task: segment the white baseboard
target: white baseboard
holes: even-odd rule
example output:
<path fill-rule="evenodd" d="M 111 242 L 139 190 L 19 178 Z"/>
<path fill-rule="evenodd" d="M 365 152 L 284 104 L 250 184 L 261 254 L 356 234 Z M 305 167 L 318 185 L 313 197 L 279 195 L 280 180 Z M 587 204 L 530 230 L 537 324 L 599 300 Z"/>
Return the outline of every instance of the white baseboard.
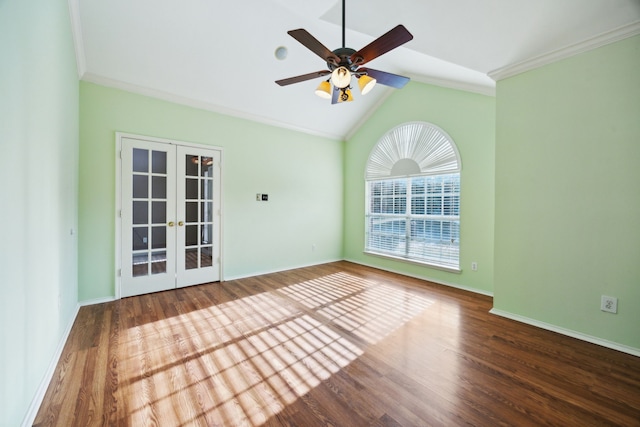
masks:
<path fill-rule="evenodd" d="M 114 301 L 117 299 L 114 297 L 102 297 L 104 298 L 91 299 L 93 300 L 80 301 L 79 304 L 80 307 L 88 306 L 105 303 Z"/>
<path fill-rule="evenodd" d="M 284 267 L 279 269 L 260 271 L 253 272 L 248 274 L 244 274 L 232 276 L 225 276 L 222 281 L 228 281 L 235 280 L 268 274 L 276 273 L 295 269 L 315 266 L 329 263 L 334 262 L 342 261 L 344 259 L 338 258 L 332 259 L 320 261 L 312 263 L 294 266 Z"/>
<path fill-rule="evenodd" d="M 34 422 L 45 395 L 48 387 L 53 377 L 66 343 L 70 334 L 73 325 L 77 317 L 80 308 L 80 304 L 77 304 L 73 314 L 68 324 L 63 333 L 47 370 L 40 383 L 21 425 L 23 427 L 31 427 Z"/>
<path fill-rule="evenodd" d="M 489 313 L 527 324 L 574 338 L 629 354 L 640 357 L 640 349 L 599 338 L 568 329 L 557 326 L 523 316 L 493 308 Z"/>
<path fill-rule="evenodd" d="M 432 278 L 425 276 L 416 275 L 407 273 L 403 271 L 385 268 L 383 268 L 377 265 L 367 263 L 360 261 L 349 259 L 345 259 L 345 261 L 350 262 L 356 264 L 362 265 L 380 270 L 418 279 L 423 280 L 442 285 L 462 290 L 487 296 L 493 297 L 493 293 L 485 290 L 475 288 L 467 287 L 456 284 L 450 283 L 437 279 Z"/>

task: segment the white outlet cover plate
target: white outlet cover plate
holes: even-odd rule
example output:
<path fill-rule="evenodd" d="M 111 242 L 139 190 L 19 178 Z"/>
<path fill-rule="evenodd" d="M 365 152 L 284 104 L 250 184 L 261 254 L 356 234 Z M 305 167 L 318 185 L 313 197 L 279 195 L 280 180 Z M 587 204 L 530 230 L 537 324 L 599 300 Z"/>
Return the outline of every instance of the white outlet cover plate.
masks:
<path fill-rule="evenodd" d="M 617 313 L 617 307 L 618 299 L 615 297 L 608 296 L 602 295 L 601 298 L 601 310 L 607 312 L 613 313 Z"/>

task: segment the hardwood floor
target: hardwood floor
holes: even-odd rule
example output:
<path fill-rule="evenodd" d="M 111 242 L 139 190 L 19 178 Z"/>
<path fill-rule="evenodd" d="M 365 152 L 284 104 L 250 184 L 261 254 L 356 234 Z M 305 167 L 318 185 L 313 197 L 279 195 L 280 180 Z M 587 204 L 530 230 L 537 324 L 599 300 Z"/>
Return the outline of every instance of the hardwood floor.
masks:
<path fill-rule="evenodd" d="M 489 314 L 491 298 L 344 262 L 337 263 L 123 299 L 81 309 L 35 421 L 35 426 L 258 426 L 452 426 L 457 425 L 574 426 L 640 426 L 640 358 L 581 341 Z"/>

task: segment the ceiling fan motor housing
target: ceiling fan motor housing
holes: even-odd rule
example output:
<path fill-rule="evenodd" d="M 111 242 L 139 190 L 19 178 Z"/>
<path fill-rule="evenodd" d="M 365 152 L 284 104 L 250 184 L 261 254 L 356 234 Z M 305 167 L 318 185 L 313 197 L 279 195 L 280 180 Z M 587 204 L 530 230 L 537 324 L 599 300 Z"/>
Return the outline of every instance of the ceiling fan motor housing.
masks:
<path fill-rule="evenodd" d="M 330 71 L 332 71 L 339 67 L 343 66 L 352 72 L 357 71 L 359 61 L 357 60 L 360 58 L 356 58 L 356 61 L 352 61 L 351 57 L 357 51 L 351 48 L 343 47 L 334 50 L 333 53 L 340 58 L 340 62 L 336 64 L 333 58 L 328 58 L 327 65 Z"/>

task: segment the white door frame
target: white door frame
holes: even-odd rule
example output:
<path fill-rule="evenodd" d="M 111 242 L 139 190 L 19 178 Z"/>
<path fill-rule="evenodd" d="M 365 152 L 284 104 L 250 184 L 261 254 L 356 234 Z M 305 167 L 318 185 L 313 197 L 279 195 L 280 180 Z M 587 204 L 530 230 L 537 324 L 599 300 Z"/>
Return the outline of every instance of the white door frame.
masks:
<path fill-rule="evenodd" d="M 223 203 L 224 198 L 223 191 L 223 148 L 218 146 L 214 146 L 161 138 L 120 132 L 116 132 L 115 151 L 116 166 L 115 173 L 116 182 L 115 195 L 115 210 L 114 214 L 115 220 L 115 259 L 114 280 L 115 299 L 120 299 L 122 294 L 121 290 L 122 282 L 121 278 L 122 262 L 122 219 L 121 215 L 122 207 L 122 159 L 121 155 L 123 138 L 134 139 L 144 141 L 168 144 L 176 146 L 180 146 L 204 149 L 217 150 L 220 152 L 220 167 L 221 171 L 220 184 L 220 234 L 219 238 L 220 252 L 220 282 L 224 281 L 223 260 L 224 255 L 223 246 L 224 230 L 223 211 Z"/>

